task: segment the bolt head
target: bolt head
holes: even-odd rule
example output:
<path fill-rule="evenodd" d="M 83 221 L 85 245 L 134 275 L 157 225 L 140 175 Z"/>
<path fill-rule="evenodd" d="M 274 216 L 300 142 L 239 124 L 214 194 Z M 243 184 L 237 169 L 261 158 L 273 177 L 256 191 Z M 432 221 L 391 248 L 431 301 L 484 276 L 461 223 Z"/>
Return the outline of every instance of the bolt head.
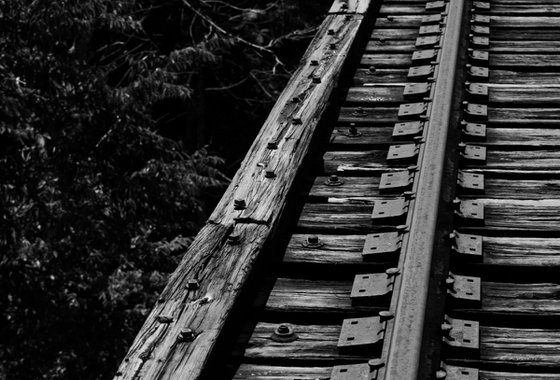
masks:
<path fill-rule="evenodd" d="M 195 340 L 196 336 L 195 332 L 192 329 L 188 328 L 183 330 L 179 333 L 178 340 L 180 342 L 191 342 Z"/>
<path fill-rule="evenodd" d="M 198 281 L 195 279 L 189 279 L 187 283 L 187 289 L 190 290 L 195 290 L 199 289 L 200 285 Z"/>
<path fill-rule="evenodd" d="M 374 359 L 370 359 L 368 362 L 370 369 L 377 369 L 381 368 L 385 365 L 384 361 L 380 358 L 376 358 Z"/>
<path fill-rule="evenodd" d="M 386 270 L 386 274 L 389 276 L 395 276 L 401 273 L 399 268 L 390 268 Z"/>
<path fill-rule="evenodd" d="M 266 170 L 265 174 L 265 178 L 267 178 L 271 179 L 276 177 L 275 171 L 273 170 Z"/>
<path fill-rule="evenodd" d="M 278 148 L 278 146 L 276 142 L 268 142 L 267 144 L 267 148 L 273 150 Z"/>
<path fill-rule="evenodd" d="M 246 208 L 246 204 L 245 200 L 241 199 L 235 199 L 234 202 L 234 209 L 237 210 L 242 210 Z"/>
<path fill-rule="evenodd" d="M 240 240 L 240 236 L 235 234 L 232 234 L 227 237 L 227 241 L 229 245 L 235 245 L 239 244 Z"/>

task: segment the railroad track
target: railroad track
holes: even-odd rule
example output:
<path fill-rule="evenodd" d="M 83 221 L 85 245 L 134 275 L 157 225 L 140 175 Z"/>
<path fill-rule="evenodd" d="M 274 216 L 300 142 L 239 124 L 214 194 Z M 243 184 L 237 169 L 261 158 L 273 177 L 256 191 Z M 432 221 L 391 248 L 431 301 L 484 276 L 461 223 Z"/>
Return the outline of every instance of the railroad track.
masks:
<path fill-rule="evenodd" d="M 230 188 L 185 257 L 133 345 L 115 379 L 187 379 L 286 380 L 290 379 L 379 380 L 435 379 L 464 380 L 560 379 L 560 32 L 560 2 L 551 0 L 426 1 L 418 0 L 385 0 L 375 4 L 364 1 L 336 1 L 296 74 L 275 107 Z"/>

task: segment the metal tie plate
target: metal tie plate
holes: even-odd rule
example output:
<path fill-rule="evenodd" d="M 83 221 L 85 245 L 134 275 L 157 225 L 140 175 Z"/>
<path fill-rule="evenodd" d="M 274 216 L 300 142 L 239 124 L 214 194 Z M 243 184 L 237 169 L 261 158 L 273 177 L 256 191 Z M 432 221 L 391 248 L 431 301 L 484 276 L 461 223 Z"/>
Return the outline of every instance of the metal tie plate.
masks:
<path fill-rule="evenodd" d="M 472 49 L 469 49 L 469 57 L 471 61 L 480 62 L 478 63 L 488 64 L 489 58 L 489 53 L 488 51 Z"/>
<path fill-rule="evenodd" d="M 361 364 L 341 365 L 333 367 L 331 373 L 330 380 L 372 380 L 370 377 L 370 366 L 366 363 Z"/>
<path fill-rule="evenodd" d="M 486 119 L 488 115 L 487 112 L 487 105 L 464 102 L 464 110 L 466 114 L 472 118 L 481 119 Z"/>
<path fill-rule="evenodd" d="M 453 299 L 454 307 L 480 307 L 481 299 L 481 279 L 478 277 L 465 276 L 455 275 L 450 272 L 446 282 L 448 285 L 447 294 Z"/>
<path fill-rule="evenodd" d="M 452 249 L 463 258 L 468 260 L 477 261 L 482 261 L 483 249 L 483 240 L 482 236 L 478 235 L 466 234 L 455 231 L 451 234 L 454 240 L 452 245 Z"/>
<path fill-rule="evenodd" d="M 425 25 L 428 24 L 438 24 L 443 21 L 443 15 L 440 13 L 436 13 L 438 14 L 433 14 L 424 16 L 422 19 L 421 23 Z"/>
<path fill-rule="evenodd" d="M 488 2 L 478 1 L 474 1 L 473 4 L 474 9 L 476 10 L 485 11 L 489 11 L 490 9 L 490 3 Z"/>
<path fill-rule="evenodd" d="M 448 348 L 461 352 L 467 356 L 475 354 L 479 352 L 480 345 L 479 340 L 479 324 L 477 321 L 463 320 L 446 317 L 442 327 L 444 334 L 443 341 L 447 344 Z"/>
<path fill-rule="evenodd" d="M 470 123 L 462 120 L 461 124 L 463 128 L 462 132 L 465 137 L 471 140 L 486 141 L 487 132 L 485 124 L 477 123 Z"/>
<path fill-rule="evenodd" d="M 458 170 L 457 182 L 458 186 L 462 189 L 463 193 L 476 194 L 483 194 L 485 190 L 484 179 L 484 175 L 479 173 L 474 173 Z"/>
<path fill-rule="evenodd" d="M 403 170 L 394 172 L 382 173 L 379 188 L 380 192 L 389 192 L 402 191 L 406 190 L 411 187 L 414 179 L 414 173 L 408 170 Z"/>
<path fill-rule="evenodd" d="M 472 145 L 464 145 L 464 149 L 461 155 L 464 160 L 469 162 L 473 164 L 483 164 L 486 162 L 487 154 L 486 147 L 482 146 Z"/>
<path fill-rule="evenodd" d="M 353 306 L 366 305 L 371 305 L 372 301 L 388 296 L 392 292 L 395 279 L 395 276 L 391 276 L 385 273 L 369 273 L 365 274 L 355 275 L 350 296 Z"/>
<path fill-rule="evenodd" d="M 437 36 L 422 36 L 417 38 L 415 44 L 416 47 L 420 47 L 421 48 L 434 46 L 438 44 L 440 40 L 440 36 L 435 35 Z"/>
<path fill-rule="evenodd" d="M 441 366 L 441 370 L 437 372 L 443 372 L 441 377 L 436 377 L 437 379 L 454 380 L 479 380 L 479 370 L 476 368 L 465 367 L 461 367 L 453 366 L 442 363 Z"/>
<path fill-rule="evenodd" d="M 362 258 L 365 260 L 369 260 L 376 259 L 380 260 L 388 256 L 391 256 L 397 253 L 400 249 L 402 245 L 402 237 L 400 233 L 395 231 L 396 232 L 391 232 L 372 234 L 366 235 L 364 246 L 362 250 Z"/>
<path fill-rule="evenodd" d="M 423 97 L 429 95 L 431 87 L 430 83 L 419 82 L 421 83 L 407 83 L 403 91 L 403 96 L 408 99 L 413 98 Z"/>
<path fill-rule="evenodd" d="M 412 121 L 410 122 L 404 122 L 396 123 L 394 127 L 392 135 L 393 139 L 405 139 L 420 135 L 423 131 L 424 123 L 420 121 Z"/>
<path fill-rule="evenodd" d="M 471 80 L 487 81 L 489 77 L 489 69 L 485 67 L 467 65 L 468 70 L 467 71 L 468 74 Z"/>
<path fill-rule="evenodd" d="M 488 36 L 490 33 L 490 28 L 487 26 L 483 26 L 474 24 L 472 25 L 471 26 L 471 30 L 473 34 Z"/>
<path fill-rule="evenodd" d="M 454 213 L 464 220 L 476 224 L 484 224 L 484 205 L 482 202 L 473 200 L 460 200 L 458 209 Z"/>
<path fill-rule="evenodd" d="M 419 34 L 420 36 L 431 35 L 435 35 L 440 36 L 442 32 L 441 28 L 439 24 L 434 24 L 436 25 L 424 25 L 420 26 L 419 30 Z"/>
<path fill-rule="evenodd" d="M 427 103 L 420 102 L 418 103 L 408 103 L 399 105 L 398 118 L 407 118 L 416 117 L 425 113 L 426 113 L 428 107 Z"/>
<path fill-rule="evenodd" d="M 425 9 L 428 11 L 442 11 L 444 10 L 446 5 L 445 1 L 440 1 L 431 1 L 426 3 Z"/>
<path fill-rule="evenodd" d="M 471 44 L 475 47 L 482 48 L 488 48 L 490 44 L 490 39 L 487 37 L 477 36 L 471 35 L 470 40 Z"/>
<path fill-rule="evenodd" d="M 348 319 L 344 319 L 342 325 L 337 346 L 340 353 L 344 353 L 349 352 L 353 353 L 360 352 L 369 352 L 379 344 L 383 340 L 384 334 L 384 324 L 379 316 L 375 316 L 373 317 L 356 318 Z"/>
<path fill-rule="evenodd" d="M 430 77 L 433 76 L 435 68 L 431 65 L 425 65 L 423 66 L 416 66 L 412 67 L 409 69 L 407 77 L 411 80 L 416 80 L 420 79 L 422 80 Z"/>
<path fill-rule="evenodd" d="M 437 57 L 438 51 L 435 49 L 426 49 L 422 50 L 418 50 L 413 53 L 412 58 L 412 63 L 416 63 L 424 61 L 432 61 L 436 59 Z"/>
<path fill-rule="evenodd" d="M 407 214 L 408 208 L 408 203 L 405 197 L 400 197 L 395 199 L 381 200 L 375 201 L 371 216 L 372 220 L 377 221 L 389 219 L 396 219 L 401 218 Z"/>
<path fill-rule="evenodd" d="M 419 149 L 418 145 L 411 143 L 413 144 L 407 144 L 391 145 L 389 148 L 386 160 L 390 163 L 393 162 L 408 162 L 413 161 L 419 153 Z"/>
<path fill-rule="evenodd" d="M 489 15 L 475 14 L 474 14 L 471 20 L 472 22 L 482 24 L 490 24 L 490 17 Z"/>
<path fill-rule="evenodd" d="M 473 83 L 467 82 L 466 85 L 466 89 L 467 93 L 473 96 L 481 98 L 488 98 L 489 92 L 488 86 L 487 84 L 479 83 Z"/>

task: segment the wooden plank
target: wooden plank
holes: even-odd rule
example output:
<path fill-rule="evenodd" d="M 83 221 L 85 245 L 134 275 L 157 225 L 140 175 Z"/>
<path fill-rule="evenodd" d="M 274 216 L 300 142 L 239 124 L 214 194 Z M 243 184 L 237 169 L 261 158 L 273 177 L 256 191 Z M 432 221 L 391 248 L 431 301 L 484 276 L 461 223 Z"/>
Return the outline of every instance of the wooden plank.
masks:
<path fill-rule="evenodd" d="M 490 52 L 501 53 L 527 53 L 531 52 L 542 53 L 553 53 L 557 52 L 560 47 L 560 41 L 508 41 L 490 40 Z"/>
<path fill-rule="evenodd" d="M 529 108 L 517 107 L 513 108 L 497 107 L 490 106 L 492 107 L 488 107 L 488 121 L 489 125 L 494 126 L 502 125 L 510 127 L 514 126 L 533 127 L 557 127 L 560 122 L 560 108 L 541 107 L 537 108 Z"/>
<path fill-rule="evenodd" d="M 492 28 L 514 28 L 517 30 L 525 28 L 536 29 L 553 29 L 560 30 L 559 26 L 560 24 L 560 17 L 547 17 L 539 16 L 541 17 L 527 16 L 512 16 L 490 15 L 490 21 Z"/>
<path fill-rule="evenodd" d="M 362 112 L 357 113 L 357 107 L 341 107 L 338 118 L 338 123 L 375 123 L 375 125 L 393 125 L 398 119 L 398 107 L 378 107 L 374 108 L 366 107 L 362 107 Z"/>
<path fill-rule="evenodd" d="M 483 204 L 485 217 L 483 227 L 477 227 L 465 228 L 465 230 L 473 229 L 484 230 L 539 232 L 545 232 L 556 233 L 560 231 L 560 200 L 534 200 L 492 199 L 480 198 L 475 200 Z M 465 222 L 458 220 L 456 225 L 460 226 L 465 225 Z M 345 219 L 341 216 L 339 216 L 339 223 Z"/>
<path fill-rule="evenodd" d="M 466 227 L 472 225 L 458 220 L 457 226 L 467 230 L 481 230 L 540 232 L 560 232 L 560 200 L 520 200 L 476 199 L 484 205 L 485 215 L 484 226 L 478 227 Z M 362 204 L 350 203 L 354 200 L 340 198 L 333 203 L 306 204 L 298 222 L 298 228 L 307 230 L 320 231 L 335 231 L 355 233 L 366 233 L 372 231 L 387 230 L 399 223 L 374 224 L 371 219 L 374 199 L 363 198 Z"/>
<path fill-rule="evenodd" d="M 347 95 L 346 100 L 347 103 L 352 103 L 371 106 L 379 105 L 398 104 L 404 101 L 403 93 L 404 89 L 404 85 L 398 84 L 390 86 L 385 85 L 362 87 L 351 87 Z"/>
<path fill-rule="evenodd" d="M 318 316 L 323 313 L 336 314 L 341 318 L 371 315 L 387 308 L 389 303 L 387 300 L 372 301 L 371 305 L 358 307 L 351 304 L 350 297 L 352 286 L 352 280 L 332 281 L 314 281 L 295 279 L 279 279 L 275 285 L 267 304 L 267 310 L 276 312 L 313 313 Z M 492 314 L 524 316 L 560 316 L 560 284 L 554 283 L 528 283 L 494 282 L 482 280 L 481 285 L 481 308 L 475 308 L 451 307 L 454 313 L 470 314 L 464 318 L 477 319 L 477 316 L 484 314 Z"/>
<path fill-rule="evenodd" d="M 419 31 L 418 26 L 413 28 L 385 28 L 383 29 L 375 28 L 371 35 L 371 39 L 374 40 L 415 40 L 418 35 Z"/>
<path fill-rule="evenodd" d="M 518 128 L 493 128 L 491 127 L 487 129 L 487 137 L 486 141 L 472 141 L 473 144 L 485 146 L 498 149 L 503 148 L 511 149 L 515 147 L 523 149 L 533 148 L 560 147 L 560 129 Z M 373 147 L 384 146 L 395 143 L 392 137 L 393 130 L 393 126 L 381 127 L 376 126 L 372 127 L 357 125 L 355 128 L 359 135 L 355 136 L 350 135 L 348 126 L 335 127 L 329 141 L 340 149 L 356 149 L 359 147 Z M 468 138 L 463 138 L 464 141 L 468 141 Z"/>
<path fill-rule="evenodd" d="M 466 364 L 475 365 L 479 363 L 491 363 L 494 365 L 505 365 L 528 366 L 535 368 L 547 368 L 558 370 L 560 367 L 560 330 L 556 329 L 539 329 L 496 327 L 480 325 L 480 359 L 464 359 L 451 356 L 445 361 L 449 364 Z"/>
<path fill-rule="evenodd" d="M 369 68 L 358 68 L 355 73 L 353 80 L 354 86 L 358 86 L 363 85 L 369 83 L 403 83 L 407 82 L 408 69 L 391 69 L 375 68 L 374 72 L 370 71 Z"/>
<path fill-rule="evenodd" d="M 335 365 L 339 363 L 357 362 L 366 360 L 377 354 L 376 349 L 362 355 L 338 354 L 337 345 L 340 329 L 340 325 L 292 325 L 294 330 L 298 337 L 295 341 L 286 343 L 272 341 L 270 336 L 278 325 L 273 323 L 259 322 L 256 327 L 249 341 L 245 354 L 246 360 L 255 363 L 272 364 L 276 362 L 289 362 L 291 366 L 305 363 L 309 365 L 317 364 L 328 365 Z"/>
<path fill-rule="evenodd" d="M 315 235 L 325 244 L 320 249 L 308 248 L 303 245 L 309 235 L 305 234 L 294 234 L 291 238 L 284 257 L 284 263 L 290 264 L 319 265 L 356 265 L 365 266 L 361 253 L 365 240 L 365 235 L 333 235 L 319 234 Z"/>
<path fill-rule="evenodd" d="M 534 69 L 535 67 L 551 69 L 560 69 L 560 55 L 554 54 L 521 54 L 523 53 L 516 54 L 494 53 L 495 54 L 490 54 L 489 63 L 490 68 L 517 68 L 521 67 Z M 404 65 L 404 59 L 401 60 Z"/>
<path fill-rule="evenodd" d="M 247 364 L 242 364 L 238 369 L 233 379 L 236 380 L 309 380 L 328 379 L 332 371 L 332 367 L 310 367 L 278 366 Z"/>
<path fill-rule="evenodd" d="M 426 12 L 425 5 L 421 4 L 418 5 L 414 4 L 415 5 L 392 3 L 383 3 L 380 8 L 379 14 L 384 15 L 404 15 L 425 14 Z"/>
<path fill-rule="evenodd" d="M 405 168 L 408 164 L 394 164 L 388 165 L 386 160 L 387 150 L 370 150 L 366 151 L 327 151 L 323 157 L 324 164 L 323 169 L 324 173 L 348 172 L 352 172 L 356 171 L 361 172 L 366 172 L 377 173 L 391 170 L 392 169 Z"/>
<path fill-rule="evenodd" d="M 489 72 L 489 82 L 493 83 L 514 84 L 560 84 L 560 75 L 556 72 L 552 71 L 546 72 L 537 71 L 539 72 L 523 71 L 505 70 L 491 69 Z"/>
<path fill-rule="evenodd" d="M 409 68 L 412 64 L 412 54 L 406 53 L 402 54 L 374 53 L 369 53 L 363 55 L 361 59 L 360 64 L 367 67 L 374 66 L 377 68 Z"/>
<path fill-rule="evenodd" d="M 363 317 L 371 315 L 376 315 L 379 311 L 388 309 L 389 305 L 389 299 L 387 298 L 377 301 L 372 301 L 370 305 L 366 306 L 352 306 L 350 295 L 352 287 L 352 281 L 329 281 L 279 278 L 276 282 L 267 302 L 266 307 L 266 312 L 279 313 L 289 313 L 290 318 L 297 314 L 303 313 L 320 318 L 322 314 L 328 315 L 331 319 L 334 316 L 340 319 L 354 317 Z"/>
<path fill-rule="evenodd" d="M 161 300 L 151 312 L 121 365 L 115 379 L 198 379 L 205 366 L 226 321 L 265 243 L 277 225 L 289 191 L 298 169 L 307 153 L 310 141 L 327 105 L 328 100 L 336 85 L 338 77 L 361 24 L 362 16 L 329 15 L 323 22 L 297 70 L 278 100 L 228 189 L 207 224 L 198 235 L 162 293 Z M 191 279 L 200 281 L 200 289 L 191 291 L 184 290 Z M 233 206 L 236 199 L 245 199 L 247 206 L 244 210 L 236 211 Z M 337 49 L 331 49 L 332 37 L 327 32 L 328 28 L 337 31 Z M 239 236 L 239 244 L 229 245 L 226 238 L 231 234 Z M 187 327 L 193 331 L 193 342 L 190 337 L 178 339 Z M 264 170 L 275 170 L 275 179 L 264 178 Z M 274 150 L 266 148 L 270 141 L 277 142 L 278 148 Z M 314 75 L 321 78 L 321 83 L 316 83 L 309 78 Z M 302 125 L 293 124 L 293 119 L 301 119 Z M 296 103 L 291 101 L 296 95 L 301 100 Z M 310 65 L 311 60 L 317 60 L 319 65 Z M 256 165 L 267 161 L 269 166 Z"/>
<path fill-rule="evenodd" d="M 523 266 L 535 268 L 544 267 L 560 267 L 560 239 L 556 238 L 532 238 L 526 237 L 522 238 L 514 237 L 499 237 L 483 236 L 483 264 L 488 265 L 511 266 Z"/>
<path fill-rule="evenodd" d="M 375 28 L 419 28 L 421 24 L 423 16 L 418 14 L 412 15 L 407 15 L 398 14 L 389 16 L 385 15 L 380 15 L 376 20 L 375 24 Z"/>
<path fill-rule="evenodd" d="M 556 179 L 526 179 L 522 176 L 513 178 L 493 178 L 487 175 L 484 180 L 485 184 L 484 198 L 507 199 L 551 199 L 560 198 L 560 180 Z M 464 198 L 476 197 L 476 195 L 464 195 L 460 190 L 459 192 Z"/>
<path fill-rule="evenodd" d="M 411 53 L 417 50 L 415 44 L 415 40 L 381 40 L 378 39 L 374 40 L 370 40 L 367 45 L 365 51 L 367 53 Z"/>
<path fill-rule="evenodd" d="M 509 28 L 491 28 L 490 33 L 490 38 L 492 41 L 499 40 L 510 41 L 514 40 L 516 41 L 520 40 L 529 41 L 544 41 L 542 40 L 551 41 L 555 41 L 559 39 L 560 35 L 560 31 L 551 29 L 545 30 L 540 30 Z"/>

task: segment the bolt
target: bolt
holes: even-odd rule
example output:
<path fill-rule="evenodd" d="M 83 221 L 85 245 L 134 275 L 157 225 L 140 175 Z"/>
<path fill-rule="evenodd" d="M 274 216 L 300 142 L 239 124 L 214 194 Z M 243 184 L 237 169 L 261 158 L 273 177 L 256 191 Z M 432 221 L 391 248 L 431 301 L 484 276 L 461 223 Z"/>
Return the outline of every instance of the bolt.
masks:
<path fill-rule="evenodd" d="M 235 199 L 234 202 L 234 209 L 237 210 L 242 210 L 246 208 L 246 204 L 245 200 L 241 199 Z"/>
<path fill-rule="evenodd" d="M 358 132 L 356 127 L 354 126 L 356 125 L 351 125 L 349 128 L 349 134 L 350 136 L 354 136 L 354 137 L 358 136 Z"/>
<path fill-rule="evenodd" d="M 390 268 L 385 271 L 388 276 L 390 277 L 395 276 L 401 273 L 399 268 Z"/>
<path fill-rule="evenodd" d="M 164 324 L 168 324 L 173 322 L 173 318 L 168 316 L 166 316 L 160 315 L 156 317 L 157 322 Z"/>
<path fill-rule="evenodd" d="M 445 283 L 447 288 L 453 293 L 455 292 L 454 286 L 455 282 L 455 279 L 452 277 L 450 276 L 446 278 Z"/>
<path fill-rule="evenodd" d="M 199 282 L 195 279 L 189 279 L 187 283 L 187 289 L 190 290 L 197 290 L 201 287 L 200 286 Z"/>
<path fill-rule="evenodd" d="M 337 47 L 335 43 L 331 43 L 330 45 L 330 49 L 332 50 L 336 50 Z"/>
<path fill-rule="evenodd" d="M 309 236 L 307 239 L 308 244 L 312 244 L 315 245 L 319 243 L 319 238 L 316 236 Z"/>
<path fill-rule="evenodd" d="M 279 325 L 278 326 L 275 330 L 271 336 L 271 339 L 277 342 L 284 342 L 282 343 L 295 341 L 298 337 L 294 332 L 293 328 L 289 325 L 284 323 Z"/>
<path fill-rule="evenodd" d="M 181 331 L 178 337 L 178 342 L 191 342 L 195 340 L 196 336 L 195 332 L 192 329 L 188 328 Z"/>
<path fill-rule="evenodd" d="M 445 323 L 442 323 L 441 328 L 442 332 L 443 332 L 447 335 L 449 334 L 452 329 L 452 325 L 447 322 L 443 322 Z"/>
<path fill-rule="evenodd" d="M 265 174 L 265 178 L 271 179 L 276 177 L 275 171 L 273 170 L 266 170 Z"/>
<path fill-rule="evenodd" d="M 448 376 L 447 375 L 446 371 L 439 369 L 436 373 L 436 379 L 444 379 Z"/>
<path fill-rule="evenodd" d="M 374 66 L 370 66 L 368 69 L 369 72 L 371 73 L 375 73 L 376 71 L 376 67 Z"/>
<path fill-rule="evenodd" d="M 393 318 L 395 314 L 388 310 L 384 310 L 379 312 L 379 315 L 382 320 L 388 320 Z"/>
<path fill-rule="evenodd" d="M 161 297 L 159 298 L 158 298 L 157 302 L 160 303 L 164 303 L 165 302 L 165 298 Z"/>
<path fill-rule="evenodd" d="M 321 83 L 321 78 L 317 76 L 313 76 L 312 81 L 314 83 Z"/>
<path fill-rule="evenodd" d="M 318 60 L 311 60 L 310 63 L 311 66 L 318 66 L 319 64 Z"/>
<path fill-rule="evenodd" d="M 392 15 L 388 15 L 387 18 L 388 21 L 394 21 L 394 17 Z"/>
<path fill-rule="evenodd" d="M 297 97 L 293 97 L 292 99 L 292 103 L 299 103 L 301 101 L 299 97 L 295 96 Z"/>
<path fill-rule="evenodd" d="M 275 142 L 268 142 L 267 144 L 267 148 L 273 150 L 277 149 L 278 147 L 277 143 Z"/>
<path fill-rule="evenodd" d="M 334 29 L 328 29 L 328 35 L 334 35 L 335 33 Z"/>
<path fill-rule="evenodd" d="M 293 118 L 292 121 L 293 124 L 296 125 L 301 125 L 302 123 L 302 122 L 301 118 Z"/>
<path fill-rule="evenodd" d="M 340 182 L 339 181 L 339 179 L 337 175 L 331 175 L 329 178 L 329 182 L 334 183 Z"/>
<path fill-rule="evenodd" d="M 381 368 L 385 365 L 384 361 L 380 358 L 375 358 L 377 359 L 370 359 L 368 362 L 370 369 L 377 369 Z"/>

